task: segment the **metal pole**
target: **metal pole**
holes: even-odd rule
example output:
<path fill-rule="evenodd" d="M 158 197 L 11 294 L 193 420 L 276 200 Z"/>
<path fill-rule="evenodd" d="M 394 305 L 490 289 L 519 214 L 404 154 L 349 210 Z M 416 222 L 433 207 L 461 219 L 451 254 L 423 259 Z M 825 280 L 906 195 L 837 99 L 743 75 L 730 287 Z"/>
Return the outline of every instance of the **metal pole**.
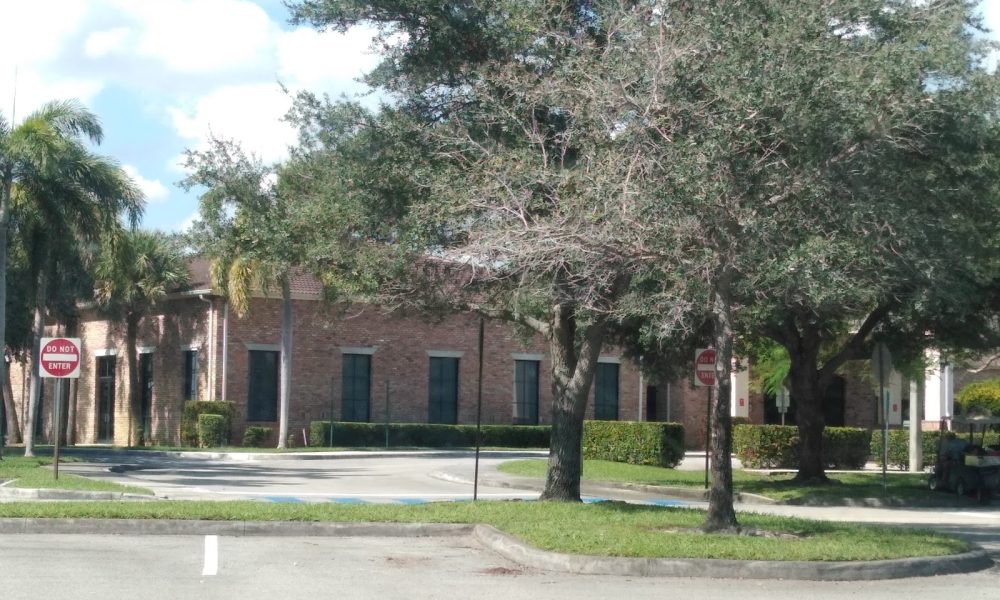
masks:
<path fill-rule="evenodd" d="M 386 379 L 385 386 L 385 423 L 384 427 L 385 431 L 385 447 L 389 449 L 389 438 L 390 408 L 390 382 Z"/>
<path fill-rule="evenodd" d="M 707 490 L 709 486 L 710 452 L 711 428 L 711 412 L 712 404 L 711 399 L 712 387 L 707 387 L 707 405 L 706 418 L 705 463 L 704 486 Z"/>
<path fill-rule="evenodd" d="M 484 319 L 480 316 L 478 336 L 478 369 L 477 392 L 476 444 L 475 456 L 473 501 L 478 500 L 478 484 L 479 462 L 481 443 L 481 428 L 482 394 L 483 369 L 484 333 Z"/>
<path fill-rule="evenodd" d="M 54 475 L 54 479 L 58 481 L 59 473 L 59 461 L 60 441 L 61 419 L 61 406 L 63 386 L 63 379 L 59 377 L 56 381 L 55 400 L 54 435 L 54 450 L 53 455 Z"/>
<path fill-rule="evenodd" d="M 330 407 L 329 432 L 329 447 L 333 448 L 334 430 L 335 392 L 335 378 L 331 377 Z"/>
<path fill-rule="evenodd" d="M 882 406 L 882 417 L 883 421 L 882 442 L 883 447 L 882 468 L 883 490 L 885 494 L 887 491 L 887 473 L 888 451 L 888 408 L 885 396 L 884 384 L 885 380 L 885 366 L 886 358 L 884 350 L 884 346 L 880 344 L 878 349 L 879 355 L 879 371 L 880 399 Z"/>

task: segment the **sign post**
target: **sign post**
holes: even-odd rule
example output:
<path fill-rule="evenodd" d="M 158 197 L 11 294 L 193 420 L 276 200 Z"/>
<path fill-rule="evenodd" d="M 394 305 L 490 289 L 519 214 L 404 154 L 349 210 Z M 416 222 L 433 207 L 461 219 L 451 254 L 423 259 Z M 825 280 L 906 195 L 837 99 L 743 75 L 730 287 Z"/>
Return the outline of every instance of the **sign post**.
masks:
<path fill-rule="evenodd" d="M 706 490 L 709 486 L 711 424 L 711 387 L 716 386 L 716 374 L 715 370 L 716 350 L 712 348 L 696 349 L 695 366 L 695 386 L 700 387 L 707 387 L 707 392 L 705 466 L 705 477 L 704 484 Z"/>
<path fill-rule="evenodd" d="M 783 386 L 776 392 L 776 403 L 777 409 L 781 416 L 781 425 L 784 426 L 786 416 L 790 402 L 790 395 L 788 389 Z"/>
<path fill-rule="evenodd" d="M 80 374 L 80 366 L 81 342 L 79 338 L 42 338 L 40 343 L 39 364 L 39 373 L 41 377 L 57 379 L 55 394 L 54 442 L 53 462 L 54 478 L 58 481 L 59 467 L 59 457 L 61 430 L 61 420 L 63 385 L 62 379 L 79 378 Z"/>

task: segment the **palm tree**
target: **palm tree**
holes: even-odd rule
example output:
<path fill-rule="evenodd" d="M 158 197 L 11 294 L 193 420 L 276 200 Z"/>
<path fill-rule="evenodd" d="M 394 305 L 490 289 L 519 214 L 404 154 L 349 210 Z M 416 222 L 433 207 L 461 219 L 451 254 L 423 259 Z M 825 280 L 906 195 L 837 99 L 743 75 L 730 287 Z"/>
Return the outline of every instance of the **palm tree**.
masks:
<path fill-rule="evenodd" d="M 188 151 L 186 166 L 194 172 L 182 183 L 188 188 L 207 187 L 200 200 L 201 219 L 195 224 L 191 238 L 195 246 L 211 260 L 213 286 L 224 290 L 237 315 L 244 318 L 250 309 L 250 295 L 254 292 L 268 293 L 276 288 L 280 290 L 282 301 L 278 448 L 287 448 L 289 406 L 291 385 L 292 317 L 290 278 L 292 267 L 298 263 L 301 244 L 287 226 L 289 208 L 276 183 L 277 169 L 263 164 L 259 159 L 246 153 L 233 141 L 213 139 L 210 149 L 202 152 Z"/>
<path fill-rule="evenodd" d="M 104 236 L 119 229 L 119 219 L 123 214 L 134 224 L 141 214 L 143 205 L 141 193 L 115 162 L 91 152 L 85 142 L 99 143 L 103 137 L 98 118 L 75 101 L 48 103 L 15 128 L 0 118 L 0 281 L 0 338 L 6 339 L 5 321 L 7 233 L 13 213 L 30 214 L 42 225 L 34 231 L 44 240 L 35 246 L 43 250 L 36 256 L 37 274 L 34 339 L 32 356 L 37 356 L 47 302 L 47 285 L 58 273 L 60 257 L 92 248 Z M 33 434 L 39 384 L 37 368 L 34 364 L 24 439 L 26 456 L 33 456 Z"/>
<path fill-rule="evenodd" d="M 130 230 L 105 242 L 95 267 L 95 296 L 102 311 L 125 325 L 129 395 L 129 445 L 137 445 L 143 440 L 139 434 L 144 427 L 140 397 L 137 349 L 138 330 L 141 319 L 165 299 L 168 293 L 185 285 L 187 281 L 187 264 L 177 245 L 163 233 L 138 230 Z"/>

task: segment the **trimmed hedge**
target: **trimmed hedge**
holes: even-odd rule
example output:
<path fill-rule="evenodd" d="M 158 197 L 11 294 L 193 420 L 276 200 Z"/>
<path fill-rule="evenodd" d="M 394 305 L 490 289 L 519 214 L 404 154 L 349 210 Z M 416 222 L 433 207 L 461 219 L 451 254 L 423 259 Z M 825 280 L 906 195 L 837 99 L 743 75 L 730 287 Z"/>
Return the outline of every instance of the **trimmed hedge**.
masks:
<path fill-rule="evenodd" d="M 198 446 L 200 441 L 198 430 L 199 418 L 200 414 L 213 414 L 225 417 L 224 438 L 225 445 L 229 443 L 231 435 L 231 425 L 235 411 L 235 404 L 231 402 L 211 401 L 186 401 L 183 406 L 181 424 L 181 444 L 191 446 Z"/>
<path fill-rule="evenodd" d="M 671 468 L 677 465 L 684 457 L 684 429 L 682 425 L 674 423 L 613 421 L 585 421 L 583 439 L 583 459 L 594 459 L 641 465 L 651 465 Z"/>
<path fill-rule="evenodd" d="M 247 447 L 263 447 L 271 437 L 272 431 L 270 427 L 258 426 L 250 426 L 245 429 L 242 446 Z"/>
<path fill-rule="evenodd" d="M 225 445 L 228 432 L 228 421 L 225 416 L 216 414 L 204 413 L 198 416 L 198 435 L 202 447 L 220 447 Z"/>
<path fill-rule="evenodd" d="M 738 425 L 733 428 L 733 451 L 745 468 L 798 468 L 799 439 L 797 426 L 763 425 Z M 836 427 L 826 427 L 823 433 L 823 452 L 827 468 L 842 469 L 862 469 L 867 461 L 871 444 L 871 431 L 860 428 Z"/>
<path fill-rule="evenodd" d="M 476 427 L 472 425 L 455 425 L 408 423 L 389 423 L 389 446 L 459 447 L 476 446 Z M 481 429 L 482 445 L 489 446 L 521 448 L 538 448 L 549 447 L 550 427 L 541 426 L 483 425 Z M 333 442 L 334 446 L 361 447 L 385 446 L 386 441 L 384 424 L 373 423 L 333 422 Z M 329 446 L 330 442 L 330 421 L 313 421 L 310 427 L 309 445 L 317 447 Z"/>

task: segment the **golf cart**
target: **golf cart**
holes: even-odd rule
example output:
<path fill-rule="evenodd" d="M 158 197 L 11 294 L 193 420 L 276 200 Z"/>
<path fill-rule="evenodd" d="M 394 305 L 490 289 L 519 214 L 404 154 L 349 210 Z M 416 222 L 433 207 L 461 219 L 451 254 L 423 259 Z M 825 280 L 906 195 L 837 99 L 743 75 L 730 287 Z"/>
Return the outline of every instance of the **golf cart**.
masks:
<path fill-rule="evenodd" d="M 1000 418 L 975 417 L 957 418 L 951 420 L 952 428 L 956 433 L 947 432 L 942 434 L 939 440 L 936 462 L 928 483 L 931 490 L 955 491 L 959 496 L 974 495 L 979 502 L 988 503 L 994 491 L 1000 489 L 1000 445 L 986 447 L 985 442 L 986 433 L 991 427 L 1000 428 Z M 959 437 L 958 432 L 967 431 L 967 437 Z M 979 432 L 979 444 L 975 442 Z"/>

